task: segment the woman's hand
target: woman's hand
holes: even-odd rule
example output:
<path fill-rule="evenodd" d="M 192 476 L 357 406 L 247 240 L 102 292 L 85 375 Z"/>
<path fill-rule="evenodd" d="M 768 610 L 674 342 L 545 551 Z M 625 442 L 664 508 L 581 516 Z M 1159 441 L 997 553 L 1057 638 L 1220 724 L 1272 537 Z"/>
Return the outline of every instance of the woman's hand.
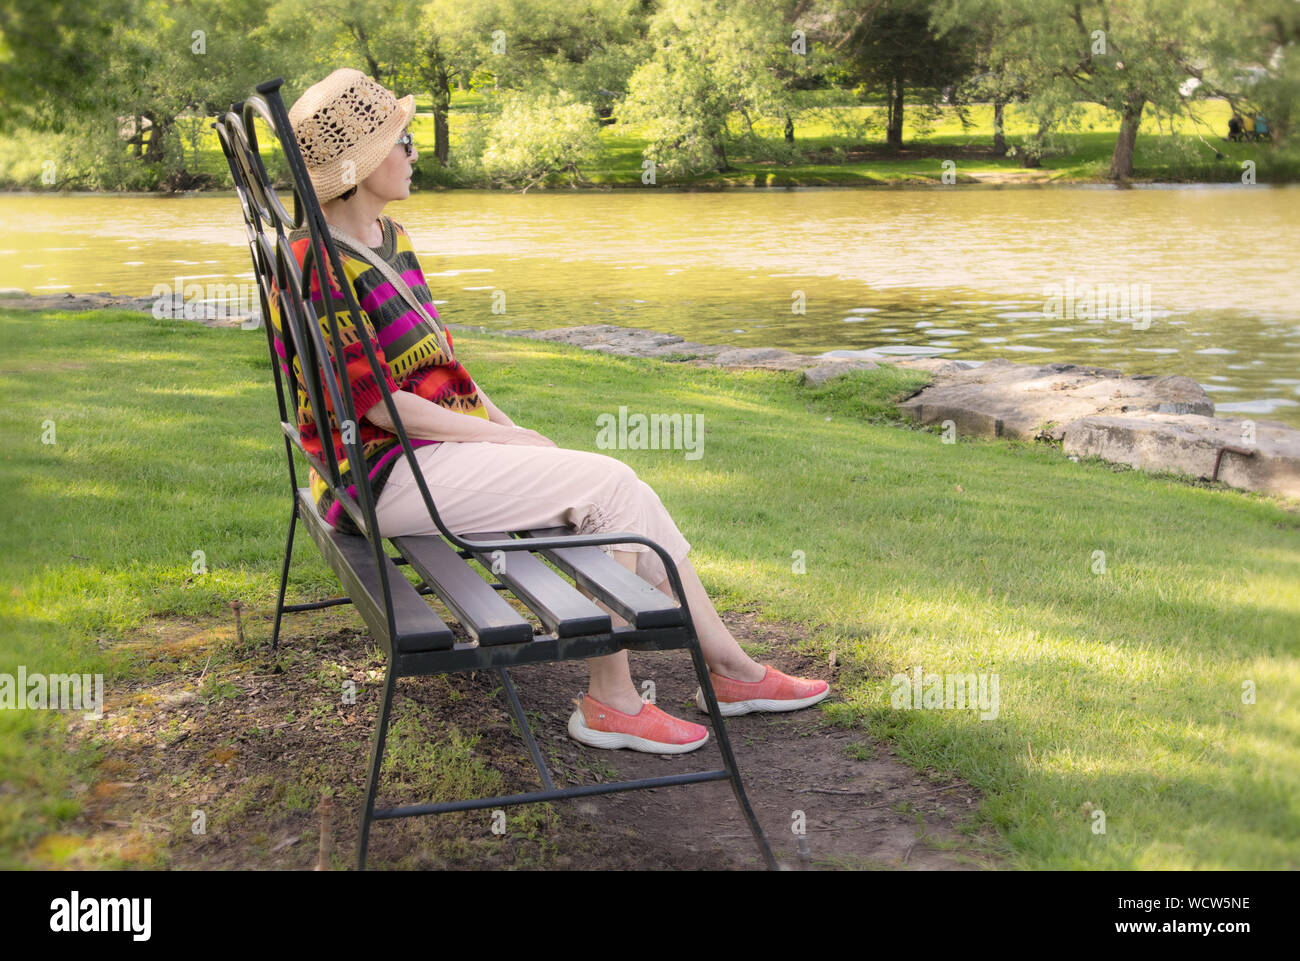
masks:
<path fill-rule="evenodd" d="M 549 447 L 558 447 L 556 443 L 536 432 L 513 425 L 509 426 L 451 410 L 405 390 L 399 390 L 393 394 L 393 402 L 410 437 L 440 441 L 472 443 L 476 442 Z M 369 409 L 364 416 L 379 427 L 391 432 L 395 429 L 382 400 Z"/>
<path fill-rule="evenodd" d="M 512 445 L 550 447 L 559 447 L 555 442 L 535 431 L 515 426 L 501 435 L 501 439 L 494 442 Z"/>

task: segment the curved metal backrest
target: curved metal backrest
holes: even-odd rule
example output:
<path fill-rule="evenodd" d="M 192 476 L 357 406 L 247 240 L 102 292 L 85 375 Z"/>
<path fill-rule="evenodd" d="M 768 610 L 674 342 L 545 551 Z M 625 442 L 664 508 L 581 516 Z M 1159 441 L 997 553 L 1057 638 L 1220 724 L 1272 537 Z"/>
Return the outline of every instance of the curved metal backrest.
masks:
<path fill-rule="evenodd" d="M 214 124 L 240 200 L 265 325 L 289 467 L 292 492 L 296 498 L 297 481 L 290 442 L 304 454 L 374 551 L 391 637 L 396 633 L 382 539 L 378 534 L 372 493 L 365 479 L 370 473 L 360 438 L 360 421 L 352 401 L 346 357 L 327 266 L 339 281 L 345 307 L 357 318 L 364 317 L 328 230 L 279 92 L 281 79 L 257 86 L 258 94 L 237 105 Z M 293 188 L 294 212 L 291 216 L 271 184 L 260 155 L 255 124 L 260 119 L 268 127 L 288 161 Z M 320 457 L 307 450 L 297 429 L 297 389 L 302 388 L 320 437 Z M 372 344 L 360 337 L 369 365 L 395 423 L 399 422 Z M 354 478 L 355 498 L 344 486 L 330 426 L 337 425 L 343 451 Z M 300 270 L 287 233 L 305 225 L 309 234 L 309 248 Z M 326 308 L 327 322 L 323 326 L 310 300 L 313 278 Z"/>

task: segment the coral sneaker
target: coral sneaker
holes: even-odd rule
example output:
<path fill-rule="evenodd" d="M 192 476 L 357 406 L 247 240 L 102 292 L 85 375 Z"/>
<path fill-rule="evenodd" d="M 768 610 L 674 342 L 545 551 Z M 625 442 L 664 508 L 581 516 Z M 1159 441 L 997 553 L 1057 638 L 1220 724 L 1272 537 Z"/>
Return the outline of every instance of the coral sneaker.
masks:
<path fill-rule="evenodd" d="M 710 677 L 719 705 L 720 712 L 724 717 L 744 714 L 756 711 L 779 712 L 798 710 L 823 700 L 829 693 L 829 683 L 823 680 L 807 680 L 789 676 L 769 666 L 765 666 L 766 674 L 757 682 L 744 682 L 724 677 L 710 672 Z M 709 712 L 701 689 L 697 688 L 696 703 L 701 711 Z"/>
<path fill-rule="evenodd" d="M 687 753 L 704 745 L 708 739 L 708 730 L 703 726 L 675 718 L 646 701 L 637 715 L 629 715 L 604 704 L 585 694 L 568 723 L 568 732 L 572 738 L 587 746 L 609 749 L 627 748 L 648 753 L 665 754 Z"/>

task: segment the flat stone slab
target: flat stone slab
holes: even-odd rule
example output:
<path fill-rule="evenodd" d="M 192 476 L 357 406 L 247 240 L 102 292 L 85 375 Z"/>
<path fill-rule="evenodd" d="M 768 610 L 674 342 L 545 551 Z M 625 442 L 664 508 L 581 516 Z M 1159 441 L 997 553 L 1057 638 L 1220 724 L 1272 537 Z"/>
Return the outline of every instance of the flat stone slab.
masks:
<path fill-rule="evenodd" d="M 828 363 L 823 363 L 805 369 L 803 384 L 807 386 L 819 386 L 829 380 L 842 375 L 851 371 L 878 369 L 879 365 L 873 361 L 859 360 L 842 360 Z"/>
<path fill-rule="evenodd" d="M 890 355 L 874 351 L 852 350 L 836 350 L 813 356 L 775 348 L 708 345 L 685 341 L 682 337 L 640 328 L 629 328 L 608 324 L 594 324 L 542 330 L 520 329 L 505 331 L 506 335 L 566 343 L 608 353 L 652 358 L 677 355 L 697 366 L 792 371 L 805 371 L 805 385 L 817 386 L 834 377 L 856 370 L 870 370 L 882 363 L 892 363 L 924 370 L 963 370 L 976 366 L 971 363 L 944 360 L 940 358 L 913 358 L 906 354 Z"/>
<path fill-rule="evenodd" d="M 1064 428 L 1063 451 L 1076 456 L 1097 456 L 1110 462 L 1124 463 L 1146 471 L 1170 471 L 1204 479 L 1214 479 L 1216 459 L 1219 463 L 1217 480 L 1233 487 L 1300 499 L 1300 431 L 1277 423 L 1190 415 L 1145 413 L 1129 416 L 1089 416 L 1071 422 Z"/>
<path fill-rule="evenodd" d="M 684 340 L 681 336 L 661 333 L 646 329 L 621 327 L 607 324 L 577 326 L 544 330 L 524 329 L 504 331 L 505 335 L 564 343 L 607 353 L 629 356 L 658 357 L 681 355 L 690 358 L 711 357 L 729 350 L 726 346 L 701 344 Z"/>
<path fill-rule="evenodd" d="M 999 359 L 965 370 L 934 368 L 936 382 L 898 406 L 905 416 L 926 425 L 952 420 L 961 435 L 1032 440 L 1042 437 L 1060 441 L 1066 424 L 1083 417 L 1144 411 L 1213 416 L 1214 404 L 1199 383 L 1186 376 L 1124 376 L 1119 370 L 1062 363 L 1043 365 L 1022 365 Z"/>
<path fill-rule="evenodd" d="M 677 335 L 665 334 L 646 329 L 621 327 L 607 324 L 599 324 L 540 330 L 527 329 L 504 331 L 506 335 L 571 344 L 587 349 L 616 354 L 652 358 L 677 355 L 706 366 L 779 370 L 800 370 L 822 364 L 821 359 L 775 348 L 746 348 L 727 345 L 708 345 L 687 341 Z"/>
<path fill-rule="evenodd" d="M 953 374 L 961 371 L 973 369 L 980 365 L 976 362 L 952 360 L 939 357 L 922 357 L 899 360 L 885 358 L 889 362 L 894 363 L 897 367 L 927 372 L 937 377 Z"/>
<path fill-rule="evenodd" d="M 780 370 L 800 370 L 820 364 L 816 358 L 798 354 L 788 350 L 772 348 L 729 348 L 712 357 L 712 365 L 733 368 L 737 367 Z"/>

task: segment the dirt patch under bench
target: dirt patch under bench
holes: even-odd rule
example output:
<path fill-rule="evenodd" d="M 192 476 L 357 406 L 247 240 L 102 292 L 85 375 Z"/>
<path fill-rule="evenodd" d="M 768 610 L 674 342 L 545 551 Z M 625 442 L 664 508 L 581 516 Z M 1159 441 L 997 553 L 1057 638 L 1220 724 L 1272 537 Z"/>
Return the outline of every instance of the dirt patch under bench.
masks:
<path fill-rule="evenodd" d="M 302 869 L 316 865 L 322 848 L 322 793 L 333 794 L 325 829 L 326 864 L 338 870 L 352 864 L 384 658 L 347 608 L 288 618 L 279 655 L 266 651 L 269 617 L 244 615 L 247 640 L 239 641 L 233 623 L 157 619 L 119 646 L 145 680 L 108 686 L 105 719 L 76 725 L 75 734 L 99 742 L 102 757 L 95 782 L 76 786 L 83 815 L 33 851 L 32 864 L 71 866 Z M 793 869 L 946 869 L 996 866 L 992 831 L 968 828 L 982 799 L 968 784 L 926 778 L 856 730 L 834 727 L 816 707 L 804 711 L 735 717 L 726 724 L 750 800 L 781 866 Z M 762 863 L 727 781 L 508 808 L 505 829 L 489 810 L 378 822 L 371 828 L 370 869 L 754 869 Z M 480 673 L 400 680 L 378 805 L 421 803 L 444 797 L 537 790 L 537 776 L 513 727 L 496 675 Z M 569 739 L 564 726 L 586 681 L 586 665 L 569 663 L 520 668 L 511 674 L 556 783 L 588 783 L 721 767 L 717 744 L 677 757 L 588 749 Z M 785 671 L 837 680 L 825 656 L 800 652 L 798 630 L 758 621 L 753 613 L 729 612 L 722 617 L 740 642 L 766 645 L 761 659 Z M 660 707 L 706 724 L 690 700 L 697 686 L 685 652 L 633 654 L 633 677 L 654 680 Z M 354 705 L 340 694 L 349 681 L 356 692 Z M 805 846 L 792 827 L 806 824 Z"/>

